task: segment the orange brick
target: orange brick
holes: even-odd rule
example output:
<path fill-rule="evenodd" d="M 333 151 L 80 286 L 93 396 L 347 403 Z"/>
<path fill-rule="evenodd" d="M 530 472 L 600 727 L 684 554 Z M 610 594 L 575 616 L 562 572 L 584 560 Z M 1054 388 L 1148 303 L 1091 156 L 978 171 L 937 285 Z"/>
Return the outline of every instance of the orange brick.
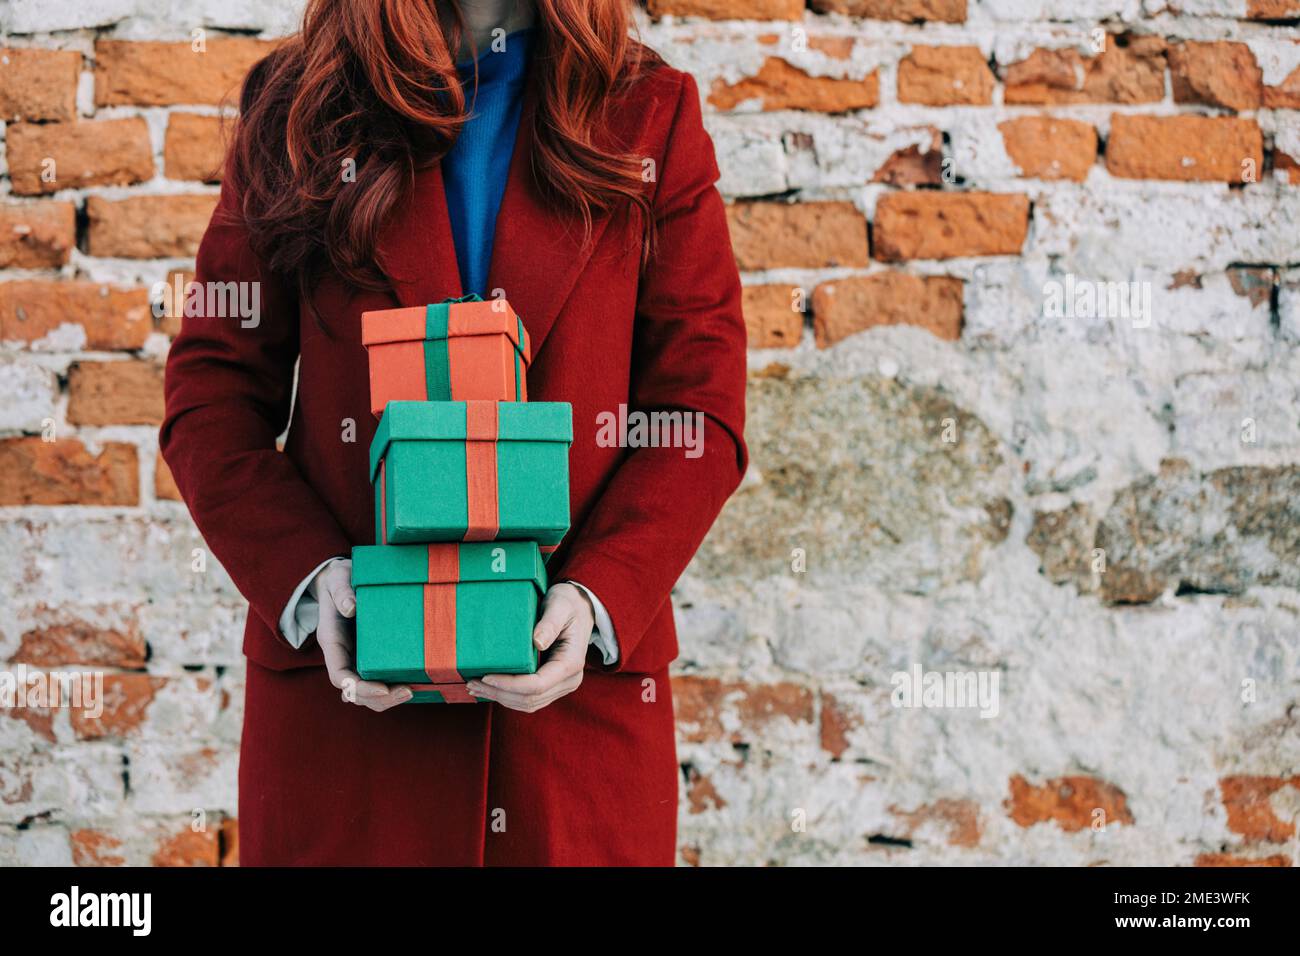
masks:
<path fill-rule="evenodd" d="M 18 120 L 67 122 L 76 118 L 76 93 L 81 66 L 81 56 L 79 52 L 18 48 L 0 48 L 0 121 L 10 122 Z"/>
<path fill-rule="evenodd" d="M 160 454 L 156 459 L 154 485 L 154 494 L 157 499 L 162 500 L 181 501 L 182 498 L 173 476 Z"/>
<path fill-rule="evenodd" d="M 70 833 L 70 842 L 74 866 L 82 867 L 97 867 L 124 866 L 126 862 L 125 857 L 116 851 L 122 848 L 122 841 L 109 834 L 93 829 L 80 829 Z"/>
<path fill-rule="evenodd" d="M 166 282 L 169 289 L 173 290 L 170 302 L 171 307 L 160 316 L 158 329 L 166 335 L 173 338 L 180 333 L 183 315 L 178 300 L 183 304 L 184 292 L 194 279 L 193 271 L 183 270 L 171 270 L 167 276 Z M 183 291 L 178 298 L 175 292 L 178 287 Z"/>
<path fill-rule="evenodd" d="M 208 39 L 204 52 L 195 51 L 189 42 L 164 42 L 117 40 L 100 40 L 96 43 L 95 98 L 98 106 L 123 105 L 160 106 L 179 104 L 237 104 L 240 84 L 252 66 L 275 48 L 276 42 L 245 38 Z"/>
<path fill-rule="evenodd" d="M 219 832 L 220 849 L 220 865 L 224 867 L 239 867 L 239 832 L 237 819 L 231 818 L 226 818 L 222 820 Z"/>
<path fill-rule="evenodd" d="M 1244 43 L 1220 41 L 1212 42 L 1189 41 L 1171 45 L 1168 55 L 1174 102 L 1203 104 L 1235 110 L 1253 110 L 1260 106 L 1262 99 L 1262 72 L 1251 49 Z"/>
<path fill-rule="evenodd" d="M 103 679 L 102 713 L 96 718 L 84 709 L 73 709 L 70 714 L 71 727 L 79 740 L 90 740 L 126 737 L 138 729 L 143 722 L 158 690 L 166 684 L 165 679 L 144 674 L 108 674 Z"/>
<path fill-rule="evenodd" d="M 970 848 L 978 846 L 981 836 L 979 805 L 972 800 L 944 798 L 909 811 L 893 806 L 889 808 L 891 813 L 898 817 L 905 823 L 908 837 L 912 837 L 921 827 L 934 826 L 946 832 L 946 843 L 950 846 Z"/>
<path fill-rule="evenodd" d="M 709 96 L 709 103 L 721 110 L 729 110 L 746 101 L 758 100 L 763 110 L 799 110 L 836 113 L 875 107 L 879 102 L 879 85 L 878 72 L 874 71 L 863 81 L 811 75 L 777 57 L 768 57 L 757 74 L 730 85 L 721 80 L 716 81 Z"/>
<path fill-rule="evenodd" d="M 729 740 L 733 743 L 745 742 L 750 732 L 759 731 L 766 724 L 776 719 L 784 719 L 797 723 L 813 723 L 814 700 L 812 692 L 797 684 L 787 682 L 766 684 L 757 684 L 686 675 L 674 678 L 672 687 L 675 713 L 682 739 L 693 743 L 710 741 Z M 723 715 L 729 712 L 736 714 L 739 729 L 727 731 Z"/>
<path fill-rule="evenodd" d="M 1105 50 L 1096 56 L 1084 57 L 1075 49 L 1037 49 L 1027 59 L 1008 65 L 1004 76 L 1005 90 L 1004 99 L 1007 104 L 1126 103 L 1158 102 L 1163 99 L 1165 87 L 1165 41 L 1159 36 L 1124 38 L 1112 35 L 1107 37 Z"/>
<path fill-rule="evenodd" d="M 219 831 L 215 828 L 210 827 L 202 831 L 195 831 L 191 827 L 187 827 L 175 835 L 161 842 L 151 861 L 154 867 L 214 867 L 220 865 Z"/>
<path fill-rule="evenodd" d="M 160 425 L 164 415 L 163 370 L 157 363 L 141 360 L 117 362 L 76 362 L 71 365 L 68 376 L 69 400 L 67 414 L 68 422 L 77 425 L 145 424 Z"/>
<path fill-rule="evenodd" d="M 1032 786 L 1023 776 L 1017 775 L 1010 779 L 1010 796 L 1006 803 L 1009 817 L 1019 826 L 1026 827 L 1045 822 L 1056 822 L 1065 832 L 1077 832 L 1093 826 L 1097 811 L 1101 812 L 1100 821 L 1107 827 L 1117 824 L 1133 825 L 1133 817 L 1128 809 L 1125 794 L 1112 784 L 1087 776 L 1068 776 L 1049 780 L 1040 786 Z"/>
<path fill-rule="evenodd" d="M 1300 777 L 1285 778 L 1276 776 L 1233 775 L 1220 779 L 1219 786 L 1223 804 L 1226 812 L 1228 829 L 1244 838 L 1247 843 L 1263 842 L 1285 843 L 1296 835 L 1296 823 L 1278 818 L 1271 802 L 1272 795 L 1288 786 L 1300 789 Z"/>
<path fill-rule="evenodd" d="M 65 325 L 80 325 L 84 330 L 86 350 L 133 350 L 142 347 L 153 325 L 147 289 L 121 289 L 98 283 L 49 280 L 20 280 L 0 283 L 0 340 L 34 342 Z"/>
<path fill-rule="evenodd" d="M 836 59 L 847 59 L 851 57 L 857 39 L 849 36 L 830 36 L 810 36 L 807 41 L 809 48 L 823 53 L 827 56 Z"/>
<path fill-rule="evenodd" d="M 823 691 L 821 699 L 820 742 L 822 748 L 835 760 L 839 760 L 849 748 L 848 733 L 862 726 L 862 720 L 857 714 L 845 707 L 831 694 Z"/>
<path fill-rule="evenodd" d="M 88 197 L 86 204 L 88 221 L 87 250 L 90 255 L 129 258 L 148 258 L 194 256 L 217 203 L 217 196 L 208 194 L 140 196 L 114 201 L 95 196 Z"/>
<path fill-rule="evenodd" d="M 1277 20 L 1292 19 L 1300 17 L 1300 0 L 1248 0 L 1247 9 L 1247 16 L 1252 19 L 1273 19 Z"/>
<path fill-rule="evenodd" d="M 854 17 L 907 22 L 928 21 L 958 23 L 965 22 L 967 14 L 967 0 L 812 0 L 811 7 L 819 13 L 839 13 Z"/>
<path fill-rule="evenodd" d="M 221 118 L 194 114 L 176 113 L 170 117 L 164 142 L 164 173 L 169 179 L 220 182 L 222 175 L 226 135 Z"/>
<path fill-rule="evenodd" d="M 1273 86 L 1264 86 L 1262 93 L 1262 104 L 1265 108 L 1276 109 L 1300 109 L 1300 67 L 1296 67 L 1280 84 Z"/>
<path fill-rule="evenodd" d="M 885 194 L 878 199 L 874 225 L 875 256 L 882 261 L 897 261 L 911 259 L 942 259 L 971 256 L 1014 255 L 1020 252 L 1028 231 L 1029 199 L 1023 194 L 972 193 L 920 191 Z"/>
<path fill-rule="evenodd" d="M 727 806 L 727 801 L 721 797 L 711 779 L 702 773 L 693 765 L 688 765 L 686 773 L 686 798 L 689 811 L 694 816 L 712 809 L 721 809 Z"/>
<path fill-rule="evenodd" d="M 714 20 L 801 20 L 804 12 L 804 0 L 647 0 L 646 8 L 650 16 L 657 19 L 665 16 L 696 17 Z"/>
<path fill-rule="evenodd" d="M 0 716 L 22 722 L 36 735 L 51 743 L 55 743 L 58 739 L 53 726 L 54 708 L 50 707 L 23 706 L 19 708 L 0 708 Z"/>
<path fill-rule="evenodd" d="M 742 287 L 742 305 L 748 336 L 748 343 L 750 348 L 772 348 L 793 347 L 799 343 L 803 329 L 803 312 L 795 309 L 798 292 L 797 287 L 785 285 L 754 285 Z"/>
<path fill-rule="evenodd" d="M 151 178 L 154 173 L 152 149 L 145 120 L 134 118 L 47 124 L 16 123 L 7 127 L 7 152 L 13 192 L 18 195 L 35 195 L 88 186 L 134 184 Z"/>
<path fill-rule="evenodd" d="M 1046 180 L 1067 179 L 1082 182 L 1086 177 L 1096 161 L 1098 140 L 1095 128 L 1088 122 L 1043 116 L 1013 118 L 998 125 L 1007 153 L 1024 176 Z"/>
<path fill-rule="evenodd" d="M 23 268 L 27 269 L 56 268 L 67 263 L 76 241 L 76 209 L 72 203 L 44 201 L 24 204 L 11 203 L 0 205 L 0 268 Z"/>
<path fill-rule="evenodd" d="M 933 105 L 986 105 L 991 103 L 996 80 L 982 53 L 975 46 L 916 46 L 898 65 L 898 98 L 900 102 Z"/>
<path fill-rule="evenodd" d="M 1300 185 L 1300 161 L 1278 150 L 1273 154 L 1274 169 L 1284 174 L 1287 184 L 1292 185 Z"/>
<path fill-rule="evenodd" d="M 932 128 L 932 141 L 924 148 L 914 144 L 896 151 L 877 169 L 871 181 L 895 186 L 938 185 L 942 183 L 943 170 L 942 137 L 940 131 Z"/>
<path fill-rule="evenodd" d="M 830 280 L 817 286 L 813 294 L 814 329 L 819 348 L 826 348 L 857 332 L 888 325 L 913 325 L 924 329 L 942 340 L 960 339 L 963 316 L 963 282 L 951 277 L 923 277 L 891 271 L 867 276 Z"/>
<path fill-rule="evenodd" d="M 133 506 L 139 503 L 137 448 L 133 444 L 106 442 L 97 455 L 92 455 L 79 440 L 70 438 L 48 443 L 37 436 L 0 441 L 0 505 L 62 505 Z"/>
<path fill-rule="evenodd" d="M 805 267 L 862 266 L 868 263 L 868 245 L 866 219 L 850 202 L 816 202 L 792 204 L 769 202 L 746 202 L 728 206 L 728 219 L 733 249 L 739 269 L 752 270 L 785 267 Z"/>
<path fill-rule="evenodd" d="M 1264 857 L 1252 858 L 1219 853 L 1220 854 L 1202 854 L 1196 857 L 1194 865 L 1198 867 L 1288 867 L 1292 865 L 1290 859 L 1284 855 L 1278 854 Z"/>
<path fill-rule="evenodd" d="M 1260 128 L 1254 120 L 1186 115 L 1162 117 L 1113 114 L 1106 152 L 1106 165 L 1112 175 L 1125 178 L 1194 181 L 1242 182 L 1244 165 L 1249 159 L 1257 178 L 1263 169 L 1263 140 Z"/>
<path fill-rule="evenodd" d="M 22 634 L 18 649 L 11 655 L 11 660 L 42 668 L 53 668 L 71 665 L 97 666 L 130 669 L 142 668 L 145 664 L 146 644 L 134 618 L 121 627 L 110 627 L 85 619 L 67 606 L 52 608 L 42 605 L 37 609 L 35 627 Z"/>

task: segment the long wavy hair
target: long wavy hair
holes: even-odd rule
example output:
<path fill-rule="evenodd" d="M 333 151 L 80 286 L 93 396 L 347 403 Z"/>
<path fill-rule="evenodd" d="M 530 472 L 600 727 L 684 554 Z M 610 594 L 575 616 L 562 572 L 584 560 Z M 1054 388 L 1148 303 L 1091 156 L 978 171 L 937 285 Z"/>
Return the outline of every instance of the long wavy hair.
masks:
<path fill-rule="evenodd" d="M 376 264 L 377 239 L 388 216 L 412 191 L 416 172 L 444 156 L 466 119 L 466 99 L 454 63 L 466 29 L 456 0 L 309 0 L 302 29 L 255 66 L 244 83 L 228 159 L 228 171 L 242 189 L 242 212 L 255 249 L 272 271 L 292 279 L 305 303 L 314 280 L 330 269 L 346 283 L 370 290 L 387 286 Z M 607 140 L 609 100 L 661 60 L 629 35 L 629 0 L 535 0 L 538 26 L 529 81 L 537 87 L 532 175 L 542 196 L 558 210 L 575 215 L 589 237 L 593 218 L 628 208 L 641 210 L 643 257 L 648 254 L 652 218 L 638 160 Z"/>

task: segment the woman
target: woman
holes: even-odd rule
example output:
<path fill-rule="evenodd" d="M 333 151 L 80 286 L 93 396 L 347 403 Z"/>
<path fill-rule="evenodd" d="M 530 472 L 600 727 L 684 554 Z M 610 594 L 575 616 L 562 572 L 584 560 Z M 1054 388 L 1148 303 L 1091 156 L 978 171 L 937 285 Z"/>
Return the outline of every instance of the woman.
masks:
<path fill-rule="evenodd" d="M 251 606 L 245 637 L 248 672 L 240 776 L 241 858 L 247 864 L 672 864 L 678 784 L 668 666 L 677 651 L 669 592 L 743 472 L 744 328 L 711 142 L 703 129 L 696 84 L 629 38 L 627 0 L 412 0 L 311 0 L 301 32 L 257 66 L 246 80 L 220 202 L 198 254 L 196 283 L 256 282 L 261 307 L 256 322 L 204 313 L 187 316 L 169 356 L 161 447 L 198 527 Z M 366 452 L 374 430 L 358 316 L 365 310 L 422 305 L 469 292 L 504 296 L 523 318 L 533 345 L 529 398 L 572 403 L 571 531 L 548 565 L 551 586 L 533 637 L 544 661 L 535 676 L 489 676 L 468 686 L 489 705 L 402 705 L 410 689 L 361 681 L 353 671 L 350 547 L 373 542 Z M 703 413 L 703 451 L 597 443 L 597 417 L 620 407 Z"/>

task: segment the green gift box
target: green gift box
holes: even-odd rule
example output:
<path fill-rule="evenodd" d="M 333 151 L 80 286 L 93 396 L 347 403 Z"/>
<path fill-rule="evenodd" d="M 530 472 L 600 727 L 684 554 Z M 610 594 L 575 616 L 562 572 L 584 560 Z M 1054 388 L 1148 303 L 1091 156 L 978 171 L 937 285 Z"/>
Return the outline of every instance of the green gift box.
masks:
<path fill-rule="evenodd" d="M 543 558 L 534 541 L 358 546 L 352 550 L 352 584 L 356 594 L 356 669 L 361 679 L 412 685 L 415 702 L 473 702 L 465 690 L 465 680 L 487 674 L 534 674 L 538 658 L 531 638 L 547 583 Z"/>
<path fill-rule="evenodd" d="M 440 541 L 532 540 L 549 552 L 559 543 L 570 526 L 568 453 L 572 440 L 572 411 L 569 403 L 468 401 L 464 402 L 388 402 L 370 449 L 370 469 L 375 491 L 375 540 L 385 545 Z"/>

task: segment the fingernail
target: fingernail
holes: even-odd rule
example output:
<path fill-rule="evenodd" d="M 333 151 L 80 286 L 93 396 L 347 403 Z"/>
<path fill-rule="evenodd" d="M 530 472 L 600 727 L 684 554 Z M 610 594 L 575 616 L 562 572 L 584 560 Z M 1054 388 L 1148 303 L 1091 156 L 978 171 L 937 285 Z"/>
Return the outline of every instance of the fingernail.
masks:
<path fill-rule="evenodd" d="M 396 695 L 396 699 L 400 702 L 405 702 L 409 700 L 413 697 L 413 693 L 407 689 L 402 689 Z"/>
<path fill-rule="evenodd" d="M 352 614 L 355 609 L 355 601 L 351 599 L 345 599 L 343 603 L 342 612 L 346 615 Z"/>
<path fill-rule="evenodd" d="M 497 686 L 495 681 L 488 677 L 485 677 L 480 680 L 482 684 L 487 687 L 493 687 Z"/>

